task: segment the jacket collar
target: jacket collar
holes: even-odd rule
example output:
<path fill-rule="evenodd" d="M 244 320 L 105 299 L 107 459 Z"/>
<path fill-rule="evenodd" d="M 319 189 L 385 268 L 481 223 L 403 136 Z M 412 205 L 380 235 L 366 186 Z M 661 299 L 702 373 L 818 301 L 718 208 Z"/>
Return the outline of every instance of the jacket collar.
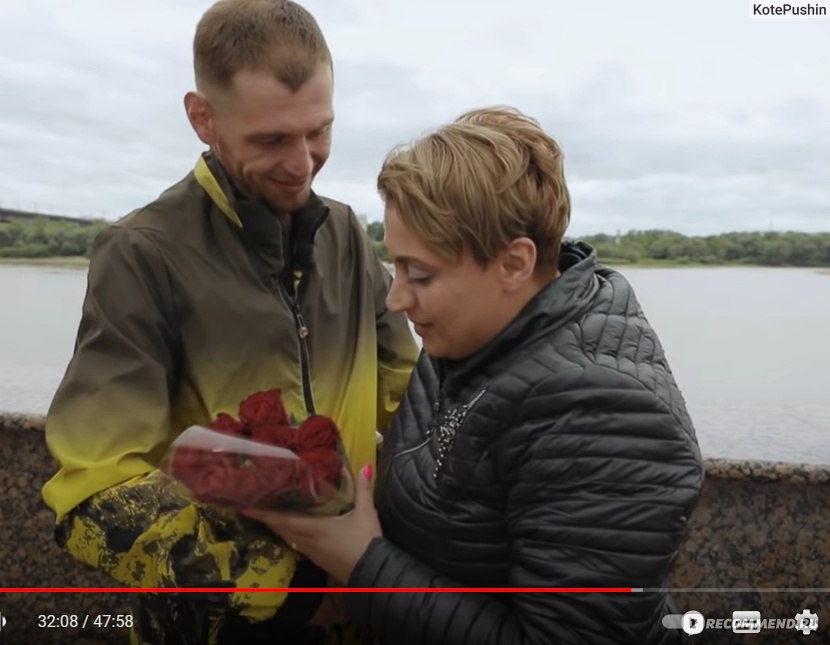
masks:
<path fill-rule="evenodd" d="M 549 334 L 586 312 L 589 308 L 599 286 L 596 274 L 597 267 L 594 249 L 584 242 L 564 242 L 560 252 L 560 276 L 546 285 L 496 337 L 474 354 L 460 361 L 453 361 L 445 359 L 431 359 L 441 382 L 441 390 L 451 398 L 475 375 L 484 372 L 487 366 L 524 344 L 531 342 L 540 336 Z"/>
<path fill-rule="evenodd" d="M 316 233 L 329 214 L 329 209 L 318 195 L 312 191 L 308 202 L 299 210 L 291 213 L 291 236 L 288 240 L 279 216 L 259 197 L 242 195 L 234 185 L 216 157 L 209 151 L 202 153 L 194 171 L 197 180 L 223 214 L 239 228 L 240 239 L 264 266 L 260 267 L 270 276 L 281 275 L 287 265 L 295 271 L 306 271 L 313 259 L 313 244 Z"/>

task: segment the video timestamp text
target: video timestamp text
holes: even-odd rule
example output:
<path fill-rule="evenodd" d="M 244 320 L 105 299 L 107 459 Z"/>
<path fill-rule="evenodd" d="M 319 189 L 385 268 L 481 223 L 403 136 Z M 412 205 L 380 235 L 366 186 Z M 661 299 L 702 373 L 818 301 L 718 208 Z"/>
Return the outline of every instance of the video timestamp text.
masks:
<path fill-rule="evenodd" d="M 133 627 L 133 616 L 129 614 L 39 614 L 37 621 L 37 627 L 47 629 L 62 629 L 75 628 L 88 629 L 129 628 Z"/>

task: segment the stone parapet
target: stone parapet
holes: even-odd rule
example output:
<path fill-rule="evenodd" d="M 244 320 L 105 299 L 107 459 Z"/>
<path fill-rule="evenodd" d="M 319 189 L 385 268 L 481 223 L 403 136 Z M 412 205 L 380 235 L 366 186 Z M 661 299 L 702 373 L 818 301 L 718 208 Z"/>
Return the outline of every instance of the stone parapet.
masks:
<path fill-rule="evenodd" d="M 690 521 L 689 531 L 675 563 L 670 582 L 679 611 L 698 610 L 707 617 L 730 618 L 733 610 L 757 610 L 767 618 L 791 618 L 804 607 L 820 614 L 820 626 L 830 624 L 830 597 L 828 573 L 830 558 L 830 532 L 828 528 L 830 501 L 830 466 L 706 459 L 706 478 L 700 501 Z M 56 468 L 44 445 L 42 416 L 0 413 L 0 557 L 0 587 L 114 587 L 115 581 L 71 559 L 56 546 L 52 537 L 54 518 L 41 499 L 40 487 Z M 128 643 L 127 629 L 36 629 L 38 614 L 116 614 L 130 611 L 128 594 L 35 594 L 9 593 L 0 596 L 0 612 L 8 619 L 0 637 L 0 643 L 69 643 L 85 645 L 96 643 Z M 753 643 L 788 643 L 800 633 L 770 632 L 753 635 Z M 716 642 L 725 643 L 742 636 L 721 631 Z"/>

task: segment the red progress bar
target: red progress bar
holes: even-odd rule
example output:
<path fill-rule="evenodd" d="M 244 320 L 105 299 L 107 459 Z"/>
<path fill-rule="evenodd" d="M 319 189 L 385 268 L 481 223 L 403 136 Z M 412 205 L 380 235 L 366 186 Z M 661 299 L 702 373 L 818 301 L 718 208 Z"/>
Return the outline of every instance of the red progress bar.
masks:
<path fill-rule="evenodd" d="M 0 587 L 0 592 L 11 593 L 143 593 L 151 592 L 156 593 L 269 593 L 273 592 L 312 593 L 331 592 L 354 593 L 400 593 L 404 592 L 435 593 L 467 592 L 474 593 L 524 593 L 528 592 L 549 593 L 630 593 L 634 588 L 552 587 L 522 588 L 356 588 L 338 588 L 334 587 L 314 588 L 229 588 L 225 587 L 211 588 L 102 588 L 24 587 Z"/>

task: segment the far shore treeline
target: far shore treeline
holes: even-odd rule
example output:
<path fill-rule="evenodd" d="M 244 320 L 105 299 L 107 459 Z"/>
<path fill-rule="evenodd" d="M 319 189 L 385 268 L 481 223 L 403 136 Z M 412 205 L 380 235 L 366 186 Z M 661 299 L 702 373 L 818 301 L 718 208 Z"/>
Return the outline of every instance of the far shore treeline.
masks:
<path fill-rule="evenodd" d="M 614 235 L 602 234 L 583 236 L 578 238 L 594 247 L 601 262 L 609 264 L 626 264 L 650 266 L 693 265 L 742 265 L 790 267 L 830 267 L 830 233 L 770 232 L 736 232 L 705 236 L 686 236 L 676 232 L 664 230 L 646 230 Z M 368 232 L 377 252 L 384 260 L 388 260 L 383 242 L 383 224 L 378 222 L 368 224 Z"/>
<path fill-rule="evenodd" d="M 830 233 L 772 232 L 735 232 L 704 236 L 687 236 L 667 230 L 645 230 L 612 235 L 602 233 L 578 238 L 594 247 L 601 262 L 610 264 L 655 265 L 753 265 L 757 266 L 830 267 Z M 89 257 L 95 237 L 111 223 L 106 220 L 67 220 L 43 216 L 5 221 L 0 217 L 0 258 L 20 259 L 29 258 L 35 259 L 69 257 Z M 379 256 L 387 262 L 388 258 L 383 242 L 383 224 L 379 222 L 368 223 L 368 233 Z"/>
<path fill-rule="evenodd" d="M 89 257 L 95 237 L 112 222 L 105 220 L 69 220 L 47 217 L 28 217 L 24 219 L 0 220 L 0 258 L 40 258 L 78 256 Z"/>

